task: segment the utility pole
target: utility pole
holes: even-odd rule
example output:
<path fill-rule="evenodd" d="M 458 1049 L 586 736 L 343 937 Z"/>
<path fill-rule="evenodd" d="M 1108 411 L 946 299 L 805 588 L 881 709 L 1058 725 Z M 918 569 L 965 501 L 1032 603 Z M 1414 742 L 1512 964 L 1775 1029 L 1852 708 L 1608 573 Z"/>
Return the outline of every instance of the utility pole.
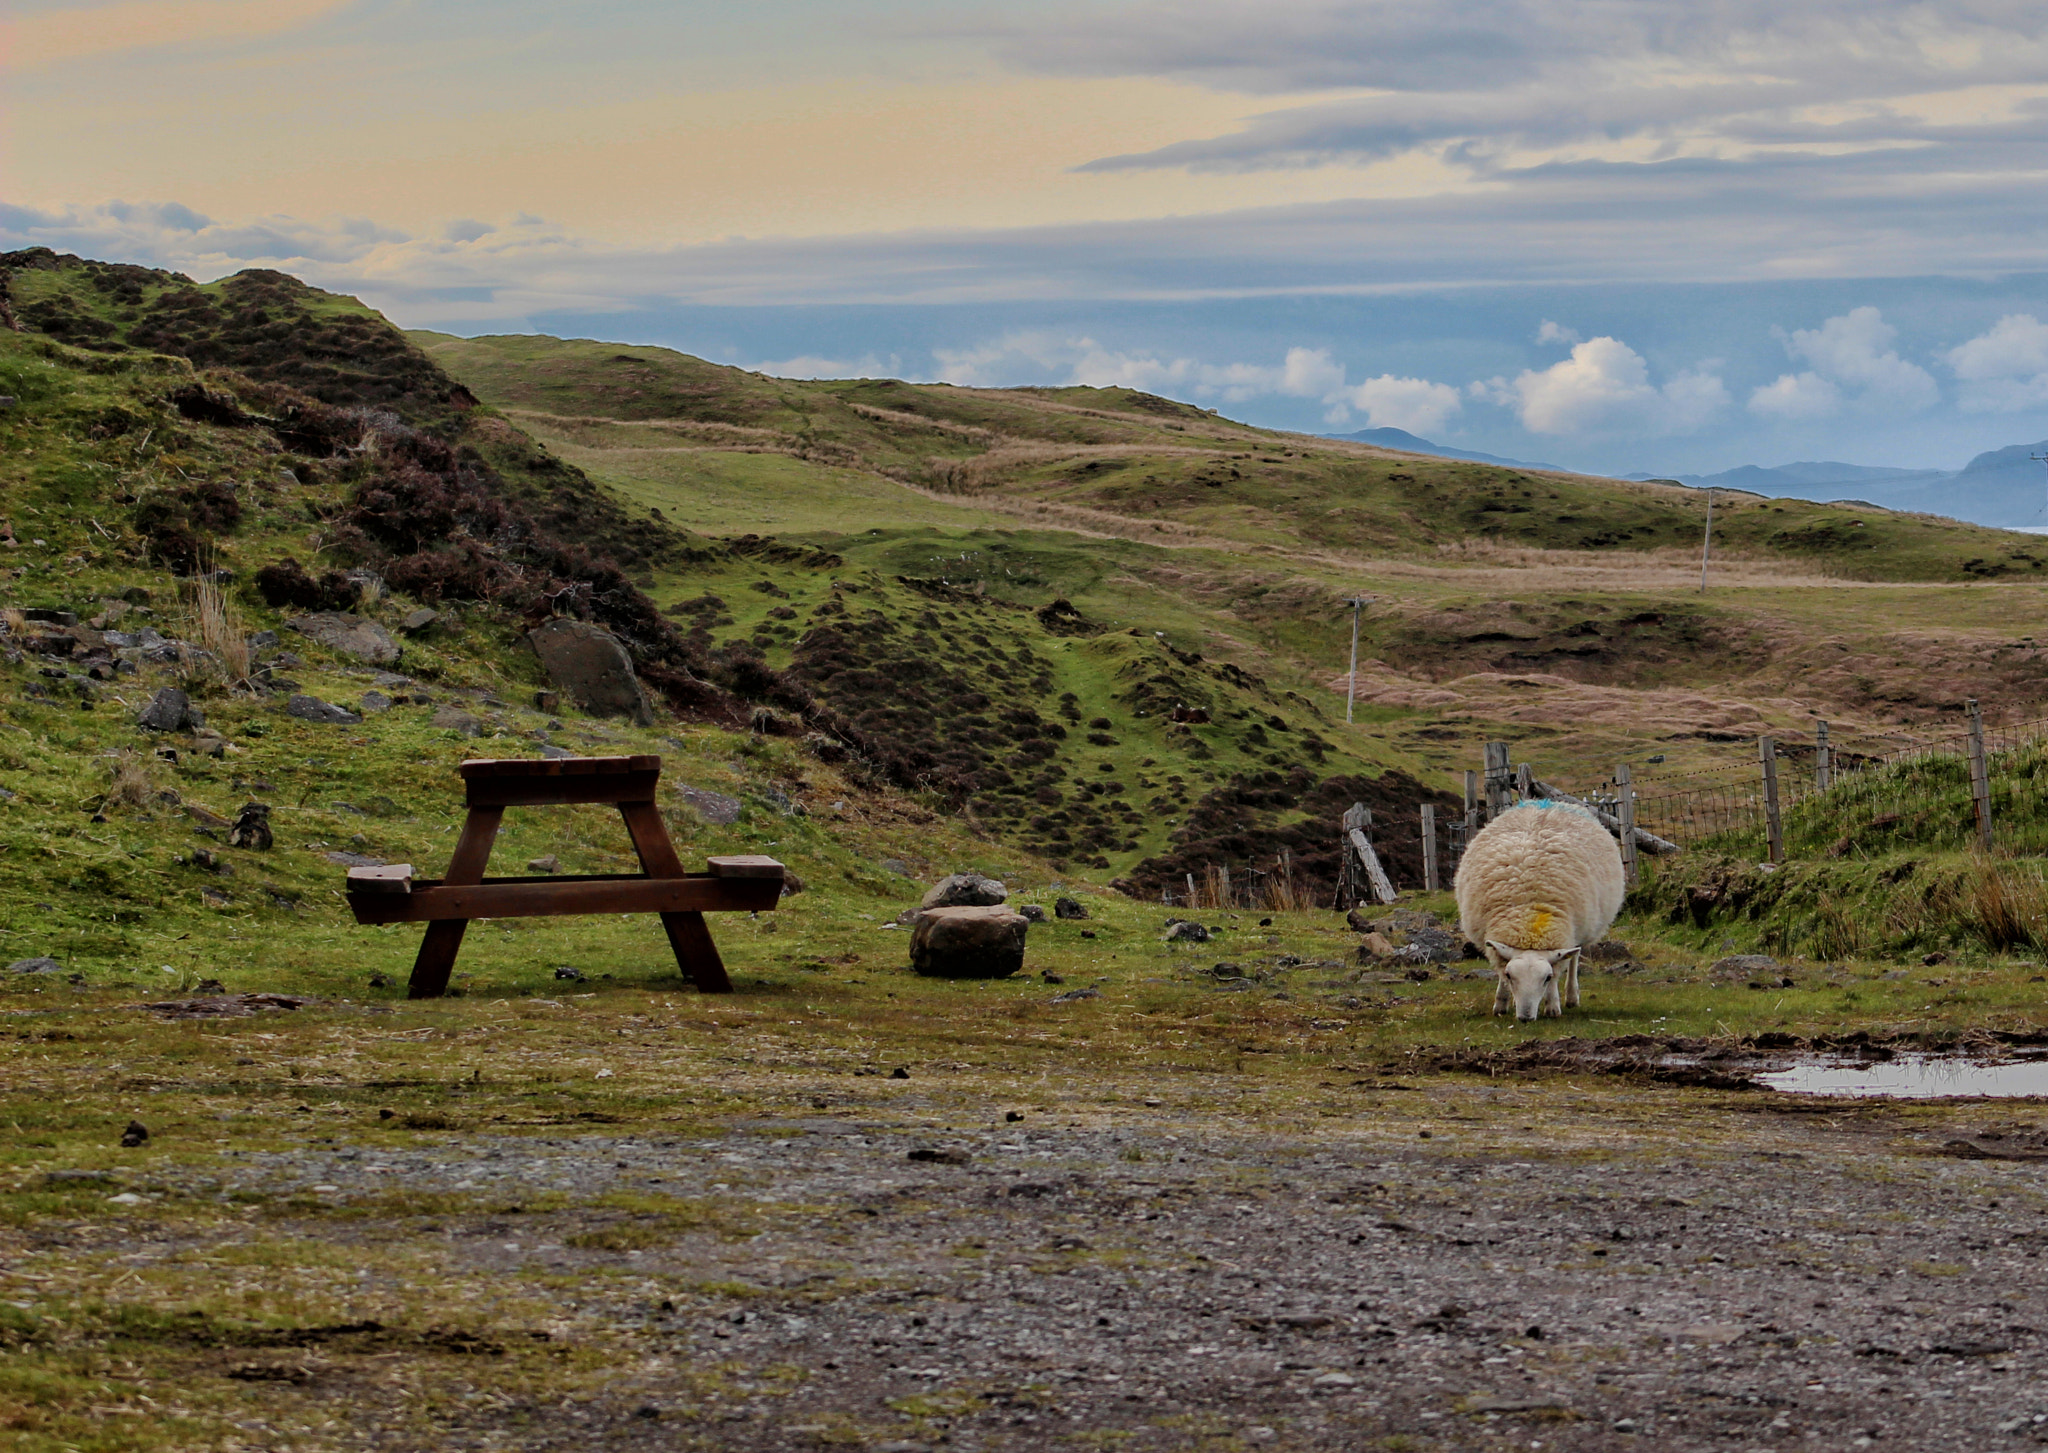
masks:
<path fill-rule="evenodd" d="M 1352 723 L 1354 718 L 1356 675 L 1361 613 L 1372 597 L 1360 595 L 1346 599 L 1344 603 L 1353 609 L 1353 625 L 1351 637 L 1350 669 L 1347 681 L 1347 723 Z"/>
<path fill-rule="evenodd" d="M 2030 461 L 2043 463 L 2044 465 L 2048 465 L 2048 453 L 2042 453 L 2038 454 L 2030 454 L 2028 457 Z M 2048 505 L 2044 505 L 2044 513 L 2048 513 Z"/>
<path fill-rule="evenodd" d="M 1713 508 L 1713 488 L 1710 484 L 1707 488 L 1706 522 L 1703 546 L 1700 590 L 1703 594 L 1707 588 L 1707 572 L 1711 549 L 1712 512 Z"/>

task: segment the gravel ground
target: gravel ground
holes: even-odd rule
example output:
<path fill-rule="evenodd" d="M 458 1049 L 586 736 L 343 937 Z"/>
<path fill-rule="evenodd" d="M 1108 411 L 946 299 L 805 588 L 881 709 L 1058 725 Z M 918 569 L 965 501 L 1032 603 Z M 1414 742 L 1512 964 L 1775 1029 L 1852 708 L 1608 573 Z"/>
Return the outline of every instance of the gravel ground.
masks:
<path fill-rule="evenodd" d="M 334 1204 L 427 1193 L 490 1209 L 392 1221 L 309 1214 L 292 1229 L 304 1237 L 425 1242 L 450 1280 L 547 1289 L 558 1315 L 531 1336 L 629 1349 L 584 1400 L 452 1410 L 439 1422 L 447 1448 L 986 1449 L 1068 1448 L 1503 1449 L 1997 1449 L 2048 1441 L 2039 1249 L 2048 1235 L 2035 1166 L 1980 1157 L 2040 1139 L 2024 1107 L 1815 1106 L 1697 1090 L 1436 1083 L 1411 1093 L 1360 1091 L 1362 1112 L 1275 1130 L 1152 1106 L 1118 1126 L 1014 1122 L 859 1123 L 836 1117 L 736 1124 L 720 1137 L 424 1135 L 401 1150 L 334 1147 L 226 1156 L 206 1191 L 299 1192 Z M 363 1330 L 337 1329 L 318 1370 L 278 1370 L 274 1397 L 353 1405 L 352 1443 L 402 1447 L 379 1433 L 376 1389 L 346 1372 Z M 706 1229 L 634 1237 L 646 1219 L 622 1194 L 685 1198 L 707 1215 Z"/>

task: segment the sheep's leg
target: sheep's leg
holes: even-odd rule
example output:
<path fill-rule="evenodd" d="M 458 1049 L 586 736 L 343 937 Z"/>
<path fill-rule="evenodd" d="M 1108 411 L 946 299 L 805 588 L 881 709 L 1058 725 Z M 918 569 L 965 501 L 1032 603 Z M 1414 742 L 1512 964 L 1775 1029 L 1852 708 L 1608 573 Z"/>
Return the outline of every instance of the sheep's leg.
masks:
<path fill-rule="evenodd" d="M 1493 1010 L 1494 1016 L 1511 1012 L 1511 1003 L 1508 983 L 1504 974 L 1497 976 L 1497 987 Z"/>
<path fill-rule="evenodd" d="M 1575 953 L 1569 960 L 1567 975 L 1565 1004 L 1575 1009 L 1580 1006 L 1580 994 L 1579 975 L 1580 957 Z"/>
<path fill-rule="evenodd" d="M 1548 990 L 1544 1008 L 1553 1016 L 1562 1018 L 1562 1009 L 1560 1001 L 1559 987 L 1554 977 Z"/>

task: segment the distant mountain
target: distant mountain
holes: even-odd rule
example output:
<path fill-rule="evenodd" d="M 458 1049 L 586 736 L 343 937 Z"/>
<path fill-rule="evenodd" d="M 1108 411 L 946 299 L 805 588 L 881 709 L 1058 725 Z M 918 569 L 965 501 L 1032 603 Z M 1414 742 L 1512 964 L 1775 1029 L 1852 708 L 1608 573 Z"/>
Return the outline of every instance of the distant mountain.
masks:
<path fill-rule="evenodd" d="M 1961 471 L 1911 470 L 1828 461 L 1795 463 L 1770 468 L 1748 465 L 1710 475 L 1655 475 L 1641 472 L 1620 476 L 1632 480 L 1665 479 L 1700 488 L 1738 489 L 1770 497 L 1868 504 L 1891 510 L 1931 513 L 2004 529 L 2048 526 L 2048 467 L 2028 456 L 2048 453 L 2048 441 L 1991 450 L 1974 457 Z"/>
<path fill-rule="evenodd" d="M 1385 448 L 1507 467 L 1560 471 L 1562 466 L 1518 460 L 1444 446 L 1396 428 L 1383 427 L 1325 437 L 1362 442 Z"/>

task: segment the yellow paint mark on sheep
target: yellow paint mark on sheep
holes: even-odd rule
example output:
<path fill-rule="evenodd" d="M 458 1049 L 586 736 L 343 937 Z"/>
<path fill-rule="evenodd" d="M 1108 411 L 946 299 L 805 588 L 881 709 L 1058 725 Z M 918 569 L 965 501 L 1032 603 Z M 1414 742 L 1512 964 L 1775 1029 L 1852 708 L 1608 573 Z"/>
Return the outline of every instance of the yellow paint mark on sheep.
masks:
<path fill-rule="evenodd" d="M 1548 909 L 1538 908 L 1531 915 L 1530 930 L 1533 937 L 1539 940 L 1548 937 L 1556 918 Z"/>

